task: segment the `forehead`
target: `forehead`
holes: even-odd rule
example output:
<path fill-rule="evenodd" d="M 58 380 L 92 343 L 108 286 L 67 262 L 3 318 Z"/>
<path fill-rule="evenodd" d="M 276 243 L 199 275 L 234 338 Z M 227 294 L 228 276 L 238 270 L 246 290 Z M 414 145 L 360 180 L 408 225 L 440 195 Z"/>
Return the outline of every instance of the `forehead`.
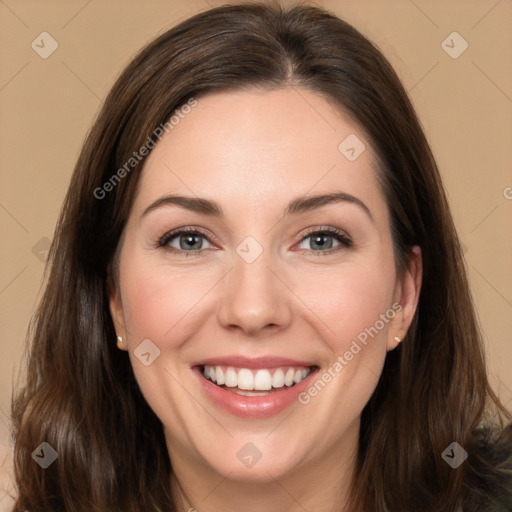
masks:
<path fill-rule="evenodd" d="M 350 193 L 373 205 L 374 209 L 385 209 L 384 199 L 376 178 L 376 160 L 374 152 L 360 127 L 334 103 L 307 89 L 294 87 L 288 89 L 213 92 L 198 98 L 197 105 L 181 117 L 179 121 L 161 140 L 146 159 L 134 208 L 140 211 L 149 202 L 166 193 L 178 193 L 214 198 L 229 210 L 229 205 L 256 212 L 278 206 L 299 195 L 338 191 Z M 355 148 L 357 158 L 353 159 L 354 151 L 346 151 Z"/>

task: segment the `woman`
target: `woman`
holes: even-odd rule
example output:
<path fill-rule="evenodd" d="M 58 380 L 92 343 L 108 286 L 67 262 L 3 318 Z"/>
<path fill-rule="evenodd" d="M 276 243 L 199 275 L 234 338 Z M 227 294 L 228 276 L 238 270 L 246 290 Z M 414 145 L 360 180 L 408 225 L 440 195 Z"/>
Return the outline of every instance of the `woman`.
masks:
<path fill-rule="evenodd" d="M 399 80 L 381 53 L 351 26 L 319 8 L 302 6 L 285 9 L 271 3 L 214 8 L 183 22 L 143 49 L 116 81 L 86 141 L 75 170 L 51 247 L 47 287 L 30 331 L 31 347 L 26 384 L 13 403 L 16 478 L 19 494 L 14 510 L 202 511 L 224 510 L 407 511 L 508 510 L 512 480 L 512 420 L 489 386 L 463 259 L 437 167 L 411 104 Z"/>

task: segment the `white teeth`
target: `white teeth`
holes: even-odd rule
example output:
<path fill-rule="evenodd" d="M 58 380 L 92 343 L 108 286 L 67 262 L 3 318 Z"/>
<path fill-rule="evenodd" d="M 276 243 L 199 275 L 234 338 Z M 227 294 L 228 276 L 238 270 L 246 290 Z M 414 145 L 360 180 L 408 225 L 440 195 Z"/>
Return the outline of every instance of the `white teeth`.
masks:
<path fill-rule="evenodd" d="M 281 388 L 284 386 L 290 387 L 304 380 L 311 372 L 310 368 L 285 367 L 273 369 L 262 369 L 252 370 L 244 368 L 239 368 L 219 366 L 213 366 L 205 365 L 203 371 L 203 375 L 208 379 L 220 386 L 224 385 L 230 388 L 236 388 L 239 390 L 256 391 L 267 391 L 273 388 Z"/>
<path fill-rule="evenodd" d="M 224 379 L 224 374 L 220 368 L 218 366 L 215 370 L 215 379 L 219 386 L 224 384 L 225 377 Z"/>
<path fill-rule="evenodd" d="M 268 370 L 258 370 L 254 378 L 254 390 L 270 390 L 272 387 L 272 376 Z"/>
<path fill-rule="evenodd" d="M 291 386 L 294 382 L 293 383 L 293 378 L 295 374 L 295 372 L 293 368 L 289 368 L 285 376 L 285 382 L 284 382 L 286 386 Z"/>
<path fill-rule="evenodd" d="M 227 387 L 237 387 L 238 379 L 237 374 L 233 368 L 228 368 L 224 376 L 225 382 L 224 382 Z M 216 367 L 219 368 L 221 367 Z"/>
<path fill-rule="evenodd" d="M 235 393 L 242 396 L 266 396 L 270 393 L 264 392 L 250 391 L 242 390 L 238 388 L 237 388 L 232 391 Z"/>
<path fill-rule="evenodd" d="M 254 390 L 254 377 L 251 371 L 247 369 L 240 369 L 238 373 L 238 388 L 245 390 Z"/>
<path fill-rule="evenodd" d="M 283 370 L 279 368 L 274 373 L 272 377 L 272 387 L 276 388 L 280 388 L 284 386 L 285 378 Z"/>

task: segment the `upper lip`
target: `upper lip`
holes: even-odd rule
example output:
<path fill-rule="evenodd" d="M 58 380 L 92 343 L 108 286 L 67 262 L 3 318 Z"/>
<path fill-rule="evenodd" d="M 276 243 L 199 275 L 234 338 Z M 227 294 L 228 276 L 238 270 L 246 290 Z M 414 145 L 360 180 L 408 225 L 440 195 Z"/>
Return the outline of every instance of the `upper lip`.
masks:
<path fill-rule="evenodd" d="M 301 367 L 310 367 L 316 365 L 310 361 L 303 361 L 287 358 L 274 356 L 256 357 L 252 358 L 239 355 L 234 355 L 232 356 L 227 356 L 204 359 L 195 362 L 191 364 L 191 367 L 208 365 L 209 366 L 228 366 L 240 368 L 254 369 L 275 368 L 286 366 Z"/>

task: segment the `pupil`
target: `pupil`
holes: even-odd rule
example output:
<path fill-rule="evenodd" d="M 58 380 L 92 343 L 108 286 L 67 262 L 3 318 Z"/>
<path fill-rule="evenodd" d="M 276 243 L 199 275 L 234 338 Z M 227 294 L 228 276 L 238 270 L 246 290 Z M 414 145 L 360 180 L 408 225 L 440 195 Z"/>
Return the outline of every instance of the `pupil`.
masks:
<path fill-rule="evenodd" d="M 331 248 L 332 246 L 332 239 L 330 244 L 324 240 L 327 238 L 331 238 L 330 236 L 326 235 L 319 235 L 313 238 L 313 245 L 315 245 L 318 247 L 322 248 L 326 247 L 327 248 Z"/>
<path fill-rule="evenodd" d="M 183 243 L 181 248 L 189 248 L 194 246 L 194 242 L 197 241 L 197 235 L 186 235 L 185 237 L 181 237 L 186 239 L 185 243 L 184 245 Z M 187 247 L 182 247 L 186 244 Z"/>
<path fill-rule="evenodd" d="M 324 240 L 327 238 L 332 238 L 328 235 L 318 235 L 313 238 L 313 246 L 316 246 L 320 248 L 332 248 L 332 239 L 330 244 Z M 194 244 L 197 240 L 197 235 L 188 235 L 181 239 L 185 238 L 186 242 L 185 243 L 189 248 L 194 246 Z M 184 244 L 180 244 L 182 249 Z"/>

